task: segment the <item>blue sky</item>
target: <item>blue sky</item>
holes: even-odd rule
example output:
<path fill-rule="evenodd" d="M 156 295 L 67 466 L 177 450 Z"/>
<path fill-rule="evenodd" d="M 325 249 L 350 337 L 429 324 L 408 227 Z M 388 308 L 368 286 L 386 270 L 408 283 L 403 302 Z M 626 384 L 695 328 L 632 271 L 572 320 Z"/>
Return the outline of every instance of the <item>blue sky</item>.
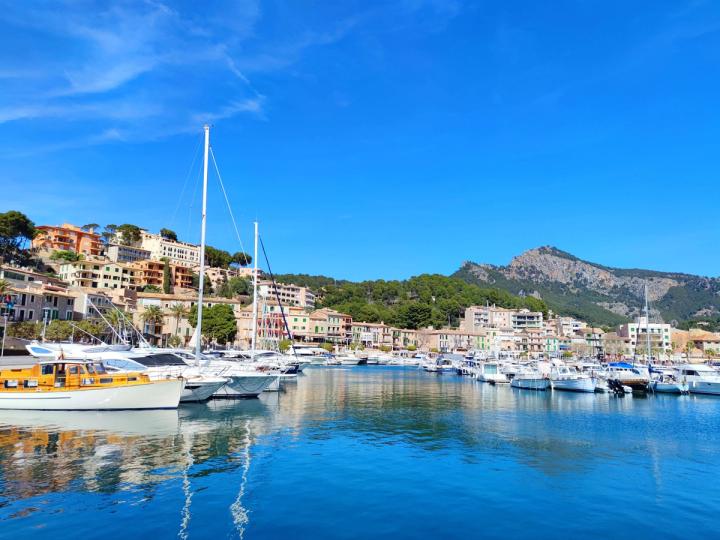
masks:
<path fill-rule="evenodd" d="M 193 162 L 204 122 L 211 122 L 214 148 L 247 251 L 251 248 L 251 220 L 258 218 L 275 271 L 317 273 L 352 279 L 406 277 L 425 272 L 451 273 L 465 260 L 503 264 L 526 249 L 549 244 L 602 264 L 718 275 L 720 228 L 720 3 L 708 1 L 499 1 L 419 0 L 323 2 L 210 2 L 201 10 L 196 2 L 146 2 L 0 2 L 0 141 L 2 207 L 24 211 L 37 223 L 134 223 L 153 230 L 169 226 L 190 242 L 199 238 L 199 162 Z M 211 180 L 208 242 L 231 251 L 239 249 L 217 182 Z"/>

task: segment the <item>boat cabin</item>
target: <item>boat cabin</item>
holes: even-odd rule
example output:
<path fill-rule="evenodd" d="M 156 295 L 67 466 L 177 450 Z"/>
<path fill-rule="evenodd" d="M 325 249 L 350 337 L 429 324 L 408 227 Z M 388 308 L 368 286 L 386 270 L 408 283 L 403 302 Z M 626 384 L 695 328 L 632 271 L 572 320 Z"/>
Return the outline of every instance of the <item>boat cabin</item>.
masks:
<path fill-rule="evenodd" d="M 57 359 L 44 361 L 27 368 L 0 369 L 0 392 L 57 391 L 74 390 L 143 384 L 151 382 L 148 377 L 139 373 L 108 374 L 102 364 L 89 361 Z"/>

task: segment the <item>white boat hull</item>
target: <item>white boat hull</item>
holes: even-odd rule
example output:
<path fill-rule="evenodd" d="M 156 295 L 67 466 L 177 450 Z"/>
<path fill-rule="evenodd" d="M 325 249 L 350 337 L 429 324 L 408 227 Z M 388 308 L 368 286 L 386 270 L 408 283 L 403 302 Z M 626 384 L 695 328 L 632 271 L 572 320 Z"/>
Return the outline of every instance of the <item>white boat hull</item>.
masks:
<path fill-rule="evenodd" d="M 279 378 L 277 375 L 271 375 L 253 374 L 243 375 L 235 374 L 226 376 L 229 380 L 225 385 L 213 394 L 213 397 L 220 398 L 252 398 L 257 397 Z"/>
<path fill-rule="evenodd" d="M 652 381 L 650 384 L 650 388 L 653 392 L 657 393 L 680 394 L 687 394 L 689 391 L 689 385 L 681 383 L 667 382 Z"/>
<path fill-rule="evenodd" d="M 276 381 L 271 382 L 269 386 L 263 391 L 267 392 L 276 392 L 280 390 L 280 377 L 277 377 Z"/>
<path fill-rule="evenodd" d="M 550 386 L 550 380 L 543 378 L 520 378 L 515 377 L 511 382 L 511 387 L 520 389 L 542 391 L 547 390 Z"/>
<path fill-rule="evenodd" d="M 183 402 L 199 402 L 208 400 L 227 383 L 227 379 L 197 380 L 190 379 L 187 382 L 182 394 L 180 401 Z"/>
<path fill-rule="evenodd" d="M 593 393 L 596 391 L 597 381 L 591 378 L 571 378 L 567 379 L 563 379 L 551 380 L 552 390 L 589 393 Z"/>
<path fill-rule="evenodd" d="M 186 382 L 182 379 L 172 379 L 172 380 L 127 386 L 82 389 L 69 391 L 52 391 L 8 392 L 0 393 L 0 410 L 119 410 L 142 409 L 172 409 L 177 408 Z"/>
<path fill-rule="evenodd" d="M 689 392 L 695 394 L 720 395 L 720 382 L 711 381 L 694 381 L 689 383 Z"/>

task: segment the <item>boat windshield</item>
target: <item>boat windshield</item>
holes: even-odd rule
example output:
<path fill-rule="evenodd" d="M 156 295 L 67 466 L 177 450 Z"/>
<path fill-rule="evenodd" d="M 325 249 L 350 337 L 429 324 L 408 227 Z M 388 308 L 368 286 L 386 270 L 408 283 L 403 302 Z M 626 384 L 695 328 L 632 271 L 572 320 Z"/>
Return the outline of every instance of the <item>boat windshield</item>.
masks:
<path fill-rule="evenodd" d="M 173 354 L 163 353 L 161 354 L 156 354 L 140 357 L 133 357 L 132 360 L 146 367 L 163 366 L 188 366 L 183 359 Z"/>

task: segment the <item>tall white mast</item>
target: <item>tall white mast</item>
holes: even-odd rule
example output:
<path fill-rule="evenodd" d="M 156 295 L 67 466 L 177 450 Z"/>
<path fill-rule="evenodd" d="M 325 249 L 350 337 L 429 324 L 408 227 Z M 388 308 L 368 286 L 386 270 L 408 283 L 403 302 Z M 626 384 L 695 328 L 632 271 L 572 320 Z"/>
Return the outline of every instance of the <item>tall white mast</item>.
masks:
<path fill-rule="evenodd" d="M 253 268 L 253 296 L 252 319 L 252 325 L 251 348 L 254 357 L 256 347 L 257 329 L 258 307 L 257 288 L 258 290 L 258 222 L 254 221 L 254 245 Z"/>
<path fill-rule="evenodd" d="M 645 299 L 645 303 L 646 325 L 646 337 L 647 357 L 648 363 L 650 362 L 651 354 L 650 324 L 650 320 L 648 298 L 648 288 L 646 282 L 644 287 Z"/>
<path fill-rule="evenodd" d="M 195 345 L 196 364 L 199 364 L 201 352 L 202 338 L 202 321 L 203 301 L 205 270 L 205 250 L 206 228 L 207 191 L 208 179 L 208 164 L 209 142 L 209 125 L 205 124 L 204 129 L 205 136 L 204 149 L 203 190 L 201 228 L 200 263 L 198 297 L 197 322 L 197 339 Z"/>

